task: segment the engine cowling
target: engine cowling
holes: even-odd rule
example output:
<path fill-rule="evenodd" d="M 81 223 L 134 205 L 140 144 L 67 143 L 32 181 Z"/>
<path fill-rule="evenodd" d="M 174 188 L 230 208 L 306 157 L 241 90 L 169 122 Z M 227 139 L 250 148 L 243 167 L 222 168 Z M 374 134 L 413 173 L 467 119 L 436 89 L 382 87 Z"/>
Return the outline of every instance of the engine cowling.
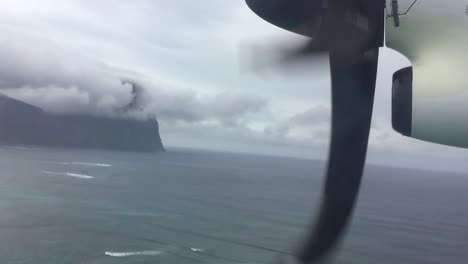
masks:
<path fill-rule="evenodd" d="M 412 62 L 412 67 L 405 68 L 398 71 L 393 75 L 392 102 L 392 123 L 394 129 L 404 135 L 431 142 L 460 147 L 468 148 L 468 29 L 468 16 L 466 12 L 466 0 L 453 0 L 448 4 L 442 1 L 432 0 L 419 1 L 414 4 L 414 0 L 398 0 L 398 11 L 388 8 L 393 4 L 388 0 L 387 4 L 386 45 L 406 56 Z M 399 19 L 395 19 L 394 15 L 399 15 Z"/>

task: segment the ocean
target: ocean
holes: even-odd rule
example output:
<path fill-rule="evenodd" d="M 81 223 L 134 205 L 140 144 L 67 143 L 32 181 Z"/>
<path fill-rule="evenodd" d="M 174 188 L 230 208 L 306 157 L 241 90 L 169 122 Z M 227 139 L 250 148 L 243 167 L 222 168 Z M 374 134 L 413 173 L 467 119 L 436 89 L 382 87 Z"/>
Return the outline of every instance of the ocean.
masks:
<path fill-rule="evenodd" d="M 282 255 L 294 252 L 315 212 L 323 183 L 324 161 L 177 149 L 162 153 L 141 153 L 3 146 L 0 151 L 0 263 L 94 264 L 129 263 L 258 263 L 273 263 Z M 387 263 L 468 263 L 468 174 L 395 168 L 367 165 L 357 207 L 348 232 L 331 262 L 344 264 Z"/>

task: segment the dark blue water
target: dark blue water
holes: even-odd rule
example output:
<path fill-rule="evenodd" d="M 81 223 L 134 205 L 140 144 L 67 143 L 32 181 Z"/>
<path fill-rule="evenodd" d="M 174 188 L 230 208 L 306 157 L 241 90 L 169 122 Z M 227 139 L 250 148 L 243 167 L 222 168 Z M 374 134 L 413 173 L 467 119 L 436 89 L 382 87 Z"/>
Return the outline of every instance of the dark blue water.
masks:
<path fill-rule="evenodd" d="M 147 154 L 117 152 L 1 147 L 0 155 L 0 263 L 249 263 L 271 263 L 281 255 L 291 253 L 298 243 L 313 214 L 320 193 L 324 164 L 317 161 L 224 153 L 174 150 L 167 153 Z M 334 263 L 465 263 L 468 259 L 468 175 L 450 173 L 368 166 L 358 207 L 348 235 L 334 259 Z"/>

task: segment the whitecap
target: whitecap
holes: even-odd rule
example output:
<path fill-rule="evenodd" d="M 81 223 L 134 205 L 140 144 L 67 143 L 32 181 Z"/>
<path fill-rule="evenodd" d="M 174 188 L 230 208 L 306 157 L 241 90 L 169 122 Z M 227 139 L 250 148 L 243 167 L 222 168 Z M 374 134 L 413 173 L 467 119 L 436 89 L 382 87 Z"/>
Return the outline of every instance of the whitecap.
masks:
<path fill-rule="evenodd" d="M 92 179 L 95 177 L 91 176 L 82 174 L 70 173 L 66 173 L 67 176 L 78 178 L 87 179 Z"/>
<path fill-rule="evenodd" d="M 64 173 L 53 172 L 47 171 L 42 171 L 40 172 L 44 174 L 59 175 L 64 175 Z"/>
<path fill-rule="evenodd" d="M 68 165 L 79 165 L 86 166 L 103 167 L 109 167 L 113 166 L 111 164 L 101 163 L 96 163 L 80 162 L 64 162 L 61 164 Z"/>
<path fill-rule="evenodd" d="M 40 172 L 44 174 L 55 175 L 60 175 L 73 177 L 83 179 L 93 179 L 94 177 L 92 176 L 81 174 L 66 172 L 56 172 L 46 171 L 42 171 Z"/>
<path fill-rule="evenodd" d="M 154 256 L 162 254 L 162 252 L 161 251 L 147 250 L 149 251 L 145 251 L 127 252 L 115 252 L 107 251 L 106 250 L 105 255 L 115 257 L 121 257 L 140 256 Z"/>
<path fill-rule="evenodd" d="M 195 248 L 190 248 L 191 251 L 196 252 L 203 252 L 204 250 L 203 249 Z"/>

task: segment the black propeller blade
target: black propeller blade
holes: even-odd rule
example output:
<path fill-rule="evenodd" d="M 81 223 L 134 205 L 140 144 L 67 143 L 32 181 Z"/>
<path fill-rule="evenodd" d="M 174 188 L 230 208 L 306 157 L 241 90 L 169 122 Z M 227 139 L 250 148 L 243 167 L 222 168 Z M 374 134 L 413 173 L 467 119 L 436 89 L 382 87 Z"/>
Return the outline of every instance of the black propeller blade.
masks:
<path fill-rule="evenodd" d="M 383 45 L 385 0 L 246 0 L 249 7 L 258 15 L 267 21 L 279 27 L 312 38 L 304 47 L 284 56 L 291 59 L 309 54 L 325 51 L 329 53 L 332 84 L 332 130 L 325 186 L 317 220 L 295 257 L 294 263 L 316 263 L 326 258 L 339 240 L 349 221 L 358 193 L 365 162 L 373 105 L 379 48 Z"/>
<path fill-rule="evenodd" d="M 352 213 L 359 189 L 365 162 L 373 105 L 378 56 L 377 48 L 366 53 L 359 62 L 343 65 L 330 54 L 332 85 L 332 130 L 325 186 L 317 220 L 311 232 L 306 239 L 297 256 L 301 263 L 314 263 L 329 253 L 344 231 Z"/>

